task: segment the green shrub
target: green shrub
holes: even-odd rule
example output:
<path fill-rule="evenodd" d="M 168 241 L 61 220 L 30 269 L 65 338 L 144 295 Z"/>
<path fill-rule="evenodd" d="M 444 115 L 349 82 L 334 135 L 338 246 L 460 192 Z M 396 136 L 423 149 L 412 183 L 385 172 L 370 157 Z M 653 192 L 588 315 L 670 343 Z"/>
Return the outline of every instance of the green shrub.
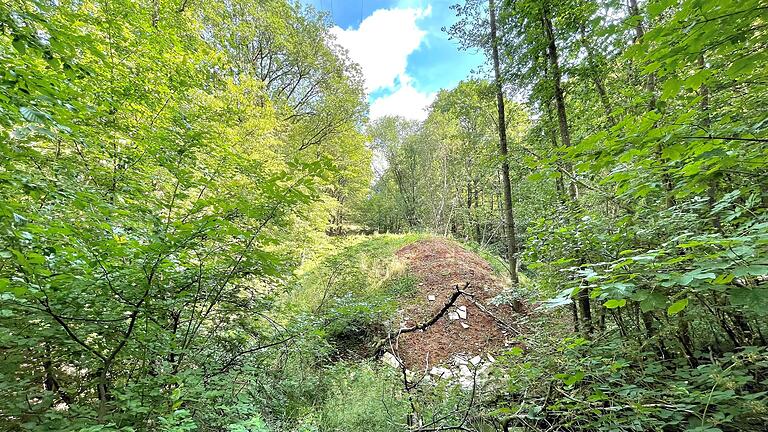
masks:
<path fill-rule="evenodd" d="M 407 410 L 407 401 L 402 397 L 400 381 L 396 371 L 388 367 L 369 362 L 355 363 L 339 362 L 328 369 L 328 382 L 330 390 L 320 412 L 320 430 L 331 432 L 388 432 L 400 429 L 397 425 L 404 421 Z"/>

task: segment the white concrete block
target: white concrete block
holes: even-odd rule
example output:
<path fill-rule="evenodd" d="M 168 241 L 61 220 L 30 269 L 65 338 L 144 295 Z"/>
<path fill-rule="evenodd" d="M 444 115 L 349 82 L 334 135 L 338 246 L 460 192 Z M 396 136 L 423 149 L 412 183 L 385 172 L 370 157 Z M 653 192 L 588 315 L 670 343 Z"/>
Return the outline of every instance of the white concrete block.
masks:
<path fill-rule="evenodd" d="M 453 376 L 453 372 L 449 369 L 444 367 L 434 367 L 430 370 L 430 374 L 438 377 L 447 379 L 452 377 Z"/>
<path fill-rule="evenodd" d="M 400 363 L 396 357 L 391 353 L 389 352 L 385 352 L 381 359 L 384 363 L 394 368 L 400 368 Z"/>

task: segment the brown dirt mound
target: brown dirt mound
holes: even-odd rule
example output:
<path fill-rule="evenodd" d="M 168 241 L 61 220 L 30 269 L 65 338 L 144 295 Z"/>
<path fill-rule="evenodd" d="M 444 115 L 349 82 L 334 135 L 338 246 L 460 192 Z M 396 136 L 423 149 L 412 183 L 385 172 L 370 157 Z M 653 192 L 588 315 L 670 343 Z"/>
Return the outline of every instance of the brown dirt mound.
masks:
<path fill-rule="evenodd" d="M 466 291 L 474 295 L 474 300 L 484 307 L 484 311 L 468 298 L 461 295 L 449 310 L 454 312 L 459 305 L 467 308 L 467 319 L 450 320 L 447 313 L 436 322 L 425 330 L 402 334 L 398 340 L 397 353 L 408 369 L 419 370 L 450 361 L 454 355 L 474 356 L 486 353 L 493 353 L 513 344 L 512 339 L 517 330 L 508 328 L 520 315 L 509 306 L 494 306 L 489 302 L 505 288 L 505 282 L 495 275 L 490 264 L 476 254 L 465 250 L 457 244 L 441 239 L 428 239 L 406 246 L 397 252 L 397 256 L 405 261 L 408 271 L 420 280 L 414 300 L 404 307 L 403 314 L 404 319 L 403 326 L 411 326 L 425 322 L 436 315 L 449 300 L 457 285 L 461 288 L 469 281 Z M 430 295 L 435 295 L 435 301 L 427 301 Z M 470 327 L 464 329 L 462 322 Z"/>

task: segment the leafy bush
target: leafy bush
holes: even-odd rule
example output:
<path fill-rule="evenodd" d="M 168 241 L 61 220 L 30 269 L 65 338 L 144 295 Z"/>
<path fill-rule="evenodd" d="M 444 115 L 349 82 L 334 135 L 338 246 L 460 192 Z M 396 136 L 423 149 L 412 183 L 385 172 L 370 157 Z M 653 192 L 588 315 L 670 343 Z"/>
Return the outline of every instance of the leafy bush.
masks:
<path fill-rule="evenodd" d="M 401 394 L 401 384 L 396 370 L 380 364 L 339 362 L 330 367 L 328 381 L 329 392 L 319 412 L 319 424 L 320 430 L 331 432 L 387 432 L 398 429 L 393 423 L 402 422 L 405 417 L 407 401 Z"/>

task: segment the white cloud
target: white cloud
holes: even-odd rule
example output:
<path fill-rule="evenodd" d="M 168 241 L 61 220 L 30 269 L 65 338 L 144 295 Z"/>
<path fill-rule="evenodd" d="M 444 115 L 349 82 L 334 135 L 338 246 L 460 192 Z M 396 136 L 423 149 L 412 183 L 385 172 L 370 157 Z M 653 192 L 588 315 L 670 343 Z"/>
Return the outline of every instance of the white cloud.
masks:
<path fill-rule="evenodd" d="M 379 9 L 363 20 L 358 29 L 345 29 L 335 26 L 331 30 L 340 45 L 348 50 L 350 58 L 361 66 L 366 90 L 369 94 L 378 90 L 388 90 L 386 95 L 375 98 L 370 105 L 370 117 L 374 119 L 387 115 L 397 115 L 418 120 L 426 119 L 426 108 L 434 101 L 435 93 L 421 93 L 413 86 L 411 77 L 406 74 L 408 56 L 420 47 L 427 33 L 417 25 L 417 21 L 431 14 L 431 4 L 425 8 L 407 8 Z"/>
<path fill-rule="evenodd" d="M 388 115 L 396 115 L 416 120 L 423 121 L 427 116 L 427 108 L 435 100 L 436 93 L 421 93 L 412 86 L 410 79 L 411 78 L 404 74 L 400 76 L 400 85 L 397 90 L 388 95 L 377 98 L 370 104 L 370 115 L 371 119 L 376 119 Z"/>
<path fill-rule="evenodd" d="M 351 58 L 361 66 L 365 81 L 366 91 L 370 92 L 383 88 L 392 88 L 395 84 L 395 79 L 405 74 L 408 56 L 420 46 L 426 32 L 418 27 L 416 21 L 431 14 L 431 5 L 425 8 L 379 9 L 363 20 L 358 29 L 343 29 L 337 26 L 331 28 L 331 33 L 335 35 L 339 44 L 348 50 Z"/>

